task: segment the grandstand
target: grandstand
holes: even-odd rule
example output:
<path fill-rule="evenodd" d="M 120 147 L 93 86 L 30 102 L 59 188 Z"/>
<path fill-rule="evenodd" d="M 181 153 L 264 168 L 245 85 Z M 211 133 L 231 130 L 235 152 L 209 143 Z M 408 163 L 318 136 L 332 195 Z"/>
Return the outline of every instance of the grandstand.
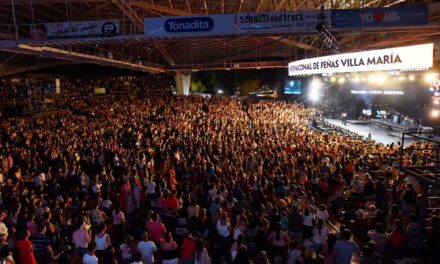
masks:
<path fill-rule="evenodd" d="M 438 124 L 440 113 L 440 1 L 427 0 L 0 0 L 0 263 L 37 264 L 73 263 L 172 264 L 263 264 L 440 263 L 440 146 Z"/>

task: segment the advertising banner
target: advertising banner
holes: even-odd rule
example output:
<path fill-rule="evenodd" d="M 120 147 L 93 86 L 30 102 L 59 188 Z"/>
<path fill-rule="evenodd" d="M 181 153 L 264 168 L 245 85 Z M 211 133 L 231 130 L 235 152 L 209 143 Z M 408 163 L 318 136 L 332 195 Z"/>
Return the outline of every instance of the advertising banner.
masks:
<path fill-rule="evenodd" d="M 103 37 L 110 37 L 119 35 L 120 31 L 120 24 L 119 20 L 97 20 L 95 21 L 81 21 L 71 22 L 49 23 L 38 25 L 36 25 L 35 32 L 35 39 L 59 39 L 80 38 Z"/>
<path fill-rule="evenodd" d="M 232 14 L 224 14 L 220 15 L 195 16 L 173 17 L 164 17 L 144 18 L 144 34 L 148 37 L 170 37 L 193 36 L 227 35 L 234 34 L 234 24 L 235 16 Z"/>
<path fill-rule="evenodd" d="M 358 9 L 336 10 L 332 10 L 331 15 L 331 22 L 332 28 L 351 28 L 374 27 L 384 27 L 403 26 L 420 25 L 427 24 L 428 20 L 428 10 L 427 6 L 421 5 L 419 6 L 412 6 L 389 8 L 374 8 Z"/>
<path fill-rule="evenodd" d="M 395 70 L 404 70 L 409 71 L 430 69 L 433 65 L 433 43 L 426 44 L 386 49 L 341 54 L 307 59 L 289 63 L 288 68 L 289 72 L 289 76 L 305 75 L 310 74 L 324 74 L 348 72 L 382 71 Z"/>
<path fill-rule="evenodd" d="M 236 27 L 237 33 L 284 33 L 307 32 L 316 32 L 316 25 L 321 22 L 325 22 L 328 26 L 330 22 L 330 10 L 323 11 L 325 12 L 317 11 L 303 11 L 269 12 L 247 13 L 240 13 L 236 14 Z"/>

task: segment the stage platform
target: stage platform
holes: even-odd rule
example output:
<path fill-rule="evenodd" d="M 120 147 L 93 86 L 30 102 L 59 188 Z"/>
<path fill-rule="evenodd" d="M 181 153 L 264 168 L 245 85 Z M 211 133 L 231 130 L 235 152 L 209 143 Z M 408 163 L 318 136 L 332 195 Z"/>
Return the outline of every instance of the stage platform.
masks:
<path fill-rule="evenodd" d="M 347 120 L 347 123 L 359 125 L 357 124 L 368 124 L 371 122 L 368 120 Z"/>
<path fill-rule="evenodd" d="M 390 131 L 383 128 L 372 126 L 369 122 L 353 123 L 349 123 L 347 120 L 347 125 L 343 125 L 341 119 L 326 119 L 324 120 L 333 125 L 341 127 L 359 135 L 364 137 L 366 139 L 370 133 L 373 140 L 379 143 L 388 144 L 394 143 L 401 142 L 401 137 L 397 137 L 397 135 L 402 135 L 399 133 L 393 133 L 393 135 L 389 135 Z M 410 143 L 406 139 L 404 143 Z"/>

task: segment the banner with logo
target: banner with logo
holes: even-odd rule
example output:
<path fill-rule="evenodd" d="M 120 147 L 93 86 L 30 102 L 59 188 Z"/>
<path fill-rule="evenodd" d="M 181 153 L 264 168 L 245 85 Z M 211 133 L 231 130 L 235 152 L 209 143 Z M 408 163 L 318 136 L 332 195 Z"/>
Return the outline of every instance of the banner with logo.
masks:
<path fill-rule="evenodd" d="M 316 25 L 322 21 L 328 25 L 330 24 L 330 10 L 325 10 L 324 12 L 318 11 L 303 11 L 269 12 L 247 13 L 240 13 L 236 14 L 236 27 L 237 33 L 283 33 L 306 32 L 316 32 Z"/>
<path fill-rule="evenodd" d="M 433 66 L 433 43 L 426 44 L 369 51 L 342 54 L 306 59 L 289 63 L 288 68 L 289 72 L 289 76 L 293 76 L 313 74 L 324 74 L 348 72 L 382 71 L 397 70 L 415 71 L 426 70 Z"/>
<path fill-rule="evenodd" d="M 232 14 L 223 14 L 219 15 L 199 16 L 168 17 L 164 17 L 144 18 L 144 34 L 149 37 L 170 37 L 193 36 L 227 35 L 234 34 L 234 22 L 235 16 Z"/>
<path fill-rule="evenodd" d="M 331 17 L 331 22 L 332 28 L 350 28 L 373 27 L 384 27 L 401 26 L 422 25 L 428 23 L 428 7 L 423 5 L 418 6 L 412 6 L 389 8 L 374 8 L 358 9 L 336 10 L 332 10 Z"/>
<path fill-rule="evenodd" d="M 120 24 L 119 20 L 97 20 L 93 21 L 81 21 L 71 22 L 49 23 L 38 25 L 36 25 L 34 36 L 37 39 L 57 39 L 80 38 L 103 37 L 110 37 L 119 35 L 120 31 Z"/>

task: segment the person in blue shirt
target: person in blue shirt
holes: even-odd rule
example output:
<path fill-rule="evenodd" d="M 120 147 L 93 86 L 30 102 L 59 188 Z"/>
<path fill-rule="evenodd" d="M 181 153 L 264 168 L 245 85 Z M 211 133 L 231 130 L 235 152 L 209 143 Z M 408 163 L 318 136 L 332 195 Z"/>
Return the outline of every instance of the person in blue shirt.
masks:
<path fill-rule="evenodd" d="M 360 255 L 360 253 L 358 245 L 352 240 L 351 239 L 351 231 L 347 229 L 346 229 L 341 232 L 341 240 L 336 242 L 335 249 L 336 254 L 335 257 L 335 263 L 338 264 L 350 264 L 352 258 L 355 253 Z"/>

